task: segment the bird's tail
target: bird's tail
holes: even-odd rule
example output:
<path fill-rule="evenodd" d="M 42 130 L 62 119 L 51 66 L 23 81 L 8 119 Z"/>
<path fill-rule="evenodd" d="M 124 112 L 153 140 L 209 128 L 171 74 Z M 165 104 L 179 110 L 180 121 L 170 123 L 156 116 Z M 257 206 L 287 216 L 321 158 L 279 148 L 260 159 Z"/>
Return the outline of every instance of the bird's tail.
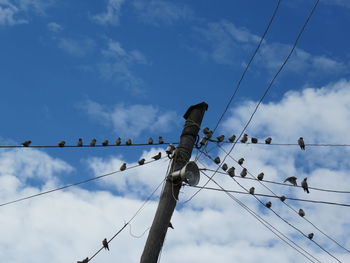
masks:
<path fill-rule="evenodd" d="M 306 190 L 306 191 L 309 195 L 309 190 L 307 189 Z"/>

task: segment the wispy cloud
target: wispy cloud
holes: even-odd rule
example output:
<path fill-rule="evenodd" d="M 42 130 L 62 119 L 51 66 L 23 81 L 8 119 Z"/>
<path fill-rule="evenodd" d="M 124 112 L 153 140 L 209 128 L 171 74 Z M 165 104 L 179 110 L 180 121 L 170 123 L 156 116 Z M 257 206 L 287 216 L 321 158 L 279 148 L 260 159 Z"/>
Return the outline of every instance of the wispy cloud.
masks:
<path fill-rule="evenodd" d="M 58 47 L 66 52 L 71 55 L 79 57 L 82 57 L 93 51 L 93 50 L 95 46 L 95 41 L 89 38 L 78 39 L 64 38 L 60 38 L 56 40 L 58 41 Z"/>
<path fill-rule="evenodd" d="M 107 9 L 105 12 L 92 16 L 92 19 L 96 22 L 103 25 L 109 25 L 107 24 L 114 25 L 118 25 L 119 23 L 119 18 L 121 14 L 121 9 L 123 4 L 125 0 L 108 0 L 107 6 L 106 9 Z"/>
<path fill-rule="evenodd" d="M 63 27 L 59 24 L 55 22 L 49 22 L 47 26 L 49 31 L 56 33 L 62 31 L 63 29 Z"/>

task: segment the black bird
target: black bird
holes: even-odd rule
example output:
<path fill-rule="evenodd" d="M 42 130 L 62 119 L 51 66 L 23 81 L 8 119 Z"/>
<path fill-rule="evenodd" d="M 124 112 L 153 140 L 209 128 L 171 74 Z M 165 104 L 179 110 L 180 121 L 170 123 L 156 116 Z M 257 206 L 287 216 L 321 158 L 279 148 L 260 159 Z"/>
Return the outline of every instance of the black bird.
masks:
<path fill-rule="evenodd" d="M 242 176 L 240 177 L 245 177 L 247 174 L 247 169 L 245 168 L 243 168 L 240 174 Z"/>
<path fill-rule="evenodd" d="M 309 233 L 308 236 L 309 239 L 312 240 L 314 236 L 314 233 Z"/>
<path fill-rule="evenodd" d="M 174 229 L 174 228 L 171 222 L 169 222 L 169 226 L 167 227 Z"/>
<path fill-rule="evenodd" d="M 299 209 L 298 214 L 302 217 L 306 216 L 305 215 L 305 213 L 303 209 Z"/>
<path fill-rule="evenodd" d="M 229 176 L 234 177 L 235 175 L 235 167 L 230 167 L 232 168 L 229 168 L 227 172 L 229 175 Z"/>
<path fill-rule="evenodd" d="M 143 165 L 145 163 L 145 159 L 143 158 L 139 160 L 138 163 L 139 165 Z"/>
<path fill-rule="evenodd" d="M 238 160 L 238 164 L 241 165 L 242 165 L 245 159 L 243 158 L 241 158 Z"/>
<path fill-rule="evenodd" d="M 223 142 L 225 138 L 225 136 L 223 135 L 221 135 L 217 137 L 217 142 Z"/>
<path fill-rule="evenodd" d="M 121 145 L 121 139 L 122 138 L 118 137 L 115 142 L 115 143 L 117 146 Z"/>
<path fill-rule="evenodd" d="M 254 143 L 258 143 L 258 139 L 256 138 L 251 138 L 251 142 Z"/>
<path fill-rule="evenodd" d="M 221 168 L 225 171 L 228 169 L 228 165 L 225 163 L 224 163 Z"/>
<path fill-rule="evenodd" d="M 248 135 L 246 134 L 245 133 L 240 141 L 242 143 L 246 143 L 248 140 Z"/>
<path fill-rule="evenodd" d="M 158 154 L 152 157 L 154 160 L 159 160 L 161 157 L 161 152 L 158 153 Z"/>
<path fill-rule="evenodd" d="M 249 189 L 249 193 L 253 195 L 254 195 L 255 191 L 255 189 L 256 188 L 252 187 Z"/>
<path fill-rule="evenodd" d="M 307 192 L 309 195 L 308 183 L 307 182 L 307 178 L 303 178 L 305 179 L 301 182 L 301 185 L 305 192 Z"/>
<path fill-rule="evenodd" d="M 269 203 L 268 201 L 265 205 L 267 208 L 271 208 L 272 204 L 270 200 Z"/>
<path fill-rule="evenodd" d="M 264 173 L 262 172 L 257 176 L 258 180 L 262 181 L 264 177 Z"/>
<path fill-rule="evenodd" d="M 272 140 L 272 139 L 273 138 L 269 137 L 265 139 L 265 143 L 267 144 L 271 144 Z"/>
<path fill-rule="evenodd" d="M 104 248 L 108 250 L 109 250 L 109 247 L 106 237 L 102 242 Z"/>
<path fill-rule="evenodd" d="M 213 133 L 213 131 L 209 131 L 208 135 L 207 133 L 206 135 L 207 139 L 210 139 L 212 137 Z"/>
<path fill-rule="evenodd" d="M 298 139 L 298 143 L 301 149 L 301 150 L 305 150 L 305 145 L 303 137 L 301 137 Z"/>
<path fill-rule="evenodd" d="M 286 197 L 283 195 L 278 198 L 283 202 L 286 200 Z"/>
<path fill-rule="evenodd" d="M 32 141 L 31 140 L 27 140 L 22 143 L 23 147 L 29 147 Z"/>
<path fill-rule="evenodd" d="M 233 136 L 229 137 L 228 141 L 229 139 L 229 142 L 234 143 L 235 139 L 236 141 L 236 136 L 235 135 L 231 135 Z"/>
<path fill-rule="evenodd" d="M 133 140 L 130 139 L 126 140 L 126 145 L 132 145 L 132 141 Z"/>
<path fill-rule="evenodd" d="M 81 138 L 79 138 L 77 142 L 76 146 L 81 147 L 83 146 L 83 139 Z"/>
<path fill-rule="evenodd" d="M 122 171 L 126 170 L 126 163 L 123 163 L 121 167 L 120 166 L 120 171 Z"/>
<path fill-rule="evenodd" d="M 96 145 L 96 140 L 94 137 L 90 142 L 90 144 L 89 145 L 93 147 L 94 146 Z"/>
<path fill-rule="evenodd" d="M 148 140 L 148 144 L 153 144 L 153 138 L 151 136 Z"/>
<path fill-rule="evenodd" d="M 109 142 L 108 140 L 104 140 L 102 143 L 102 146 L 108 146 Z"/>
<path fill-rule="evenodd" d="M 214 160 L 214 161 L 216 164 L 220 164 L 221 162 L 220 158 L 218 157 L 217 156 Z"/>
<path fill-rule="evenodd" d="M 297 186 L 297 181 L 296 183 L 297 178 L 294 176 L 289 176 L 291 177 L 287 177 L 284 181 L 284 182 L 288 182 L 287 181 L 294 185 L 295 186 Z"/>
<path fill-rule="evenodd" d="M 209 128 L 207 127 L 206 126 L 203 130 L 203 132 L 206 136 L 207 135 L 211 132 Z"/>
<path fill-rule="evenodd" d="M 162 136 L 159 136 L 158 140 L 158 144 L 164 144 L 164 140 Z"/>
<path fill-rule="evenodd" d="M 60 141 L 58 144 L 59 147 L 64 147 L 65 145 L 65 141 Z"/>
<path fill-rule="evenodd" d="M 89 262 L 89 258 L 87 256 L 85 259 L 81 261 L 77 261 L 77 263 L 88 263 Z"/>

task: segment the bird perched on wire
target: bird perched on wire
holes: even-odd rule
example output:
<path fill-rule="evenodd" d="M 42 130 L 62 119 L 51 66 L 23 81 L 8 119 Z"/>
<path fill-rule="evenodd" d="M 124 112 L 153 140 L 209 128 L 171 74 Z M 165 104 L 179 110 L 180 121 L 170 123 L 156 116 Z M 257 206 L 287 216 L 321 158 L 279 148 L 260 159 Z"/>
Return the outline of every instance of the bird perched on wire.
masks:
<path fill-rule="evenodd" d="M 115 142 L 115 143 L 117 146 L 121 145 L 121 141 L 122 141 L 120 137 L 118 137 Z"/>
<path fill-rule="evenodd" d="M 132 141 L 133 140 L 130 139 L 126 140 L 126 145 L 132 145 Z"/>
<path fill-rule="evenodd" d="M 303 178 L 305 179 L 301 182 L 301 185 L 305 192 L 307 192 L 309 195 L 308 183 L 307 182 L 307 178 Z"/>
<path fill-rule="evenodd" d="M 271 144 L 272 140 L 272 139 L 273 138 L 269 137 L 265 139 L 265 144 Z"/>
<path fill-rule="evenodd" d="M 262 172 L 259 174 L 258 174 L 257 178 L 258 180 L 262 181 L 264 177 L 264 173 Z"/>
<path fill-rule="evenodd" d="M 31 143 L 31 140 L 27 140 L 23 142 L 22 141 L 22 146 L 25 147 L 29 147 Z"/>
<path fill-rule="evenodd" d="M 90 142 L 89 146 L 90 145 L 92 147 L 94 147 L 96 144 L 96 140 L 94 137 Z"/>
<path fill-rule="evenodd" d="M 171 222 L 169 222 L 169 226 L 167 227 L 174 229 L 174 228 Z"/>
<path fill-rule="evenodd" d="M 267 208 L 271 208 L 272 204 L 270 200 L 269 203 L 268 201 L 265 205 Z"/>
<path fill-rule="evenodd" d="M 252 139 L 251 137 L 251 142 L 254 143 L 258 143 L 258 139 L 253 137 Z"/>
<path fill-rule="evenodd" d="M 298 214 L 302 217 L 306 216 L 305 215 L 305 213 L 303 209 L 299 209 Z"/>
<path fill-rule="evenodd" d="M 235 175 L 235 167 L 230 167 L 232 168 L 229 168 L 227 172 L 229 175 L 229 176 L 234 177 Z"/>
<path fill-rule="evenodd" d="M 122 171 L 126 170 L 126 163 L 123 163 L 121 167 L 120 166 L 120 171 Z"/>
<path fill-rule="evenodd" d="M 58 144 L 59 147 L 64 147 L 65 145 L 65 141 L 60 141 Z"/>
<path fill-rule="evenodd" d="M 308 236 L 309 239 L 312 240 L 314 236 L 314 233 L 309 233 Z"/>
<path fill-rule="evenodd" d="M 82 147 L 83 145 L 83 139 L 81 138 L 79 138 L 76 145 L 78 147 Z"/>
<path fill-rule="evenodd" d="M 242 143 L 246 143 L 248 140 L 248 135 L 246 134 L 245 133 L 240 141 Z"/>
<path fill-rule="evenodd" d="M 286 197 L 283 195 L 278 198 L 283 202 L 286 200 Z"/>
<path fill-rule="evenodd" d="M 242 165 L 245 160 L 244 158 L 240 158 L 238 161 L 238 164 L 241 165 Z"/>
<path fill-rule="evenodd" d="M 202 130 L 205 135 L 209 134 L 210 133 L 210 129 L 207 127 L 206 127 Z"/>
<path fill-rule="evenodd" d="M 252 187 L 249 189 L 249 193 L 253 195 L 254 195 L 255 191 L 255 189 L 256 188 Z"/>
<path fill-rule="evenodd" d="M 216 164 L 220 164 L 221 162 L 220 158 L 218 157 L 217 156 L 214 160 L 214 161 Z"/>
<path fill-rule="evenodd" d="M 109 247 L 106 237 L 102 242 L 104 248 L 108 250 L 109 252 Z"/>
<path fill-rule="evenodd" d="M 236 137 L 237 136 L 233 135 L 232 136 L 228 138 L 229 142 L 234 143 L 236 139 Z"/>
<path fill-rule="evenodd" d="M 77 261 L 77 263 L 88 263 L 89 262 L 89 258 L 87 256 L 85 259 L 81 261 Z"/>
<path fill-rule="evenodd" d="M 151 136 L 148 140 L 148 144 L 153 144 L 153 138 Z"/>
<path fill-rule="evenodd" d="M 240 177 L 245 177 L 247 174 L 247 169 L 245 168 L 243 168 L 240 174 L 242 176 Z"/>
<path fill-rule="evenodd" d="M 109 141 L 107 140 L 105 140 L 102 142 L 102 146 L 108 146 L 109 145 Z"/>
<path fill-rule="evenodd" d="M 295 176 L 289 176 L 291 177 L 287 177 L 284 181 L 284 183 L 287 182 L 287 181 L 295 186 L 297 186 L 297 181 L 296 183 L 297 179 Z"/>
<path fill-rule="evenodd" d="M 305 150 L 305 145 L 303 137 L 301 137 L 298 139 L 298 143 L 301 149 L 301 150 Z"/>
<path fill-rule="evenodd" d="M 162 136 L 159 136 L 158 140 L 158 144 L 164 144 L 164 140 Z"/>
<path fill-rule="evenodd" d="M 225 136 L 223 135 L 221 135 L 217 137 L 217 142 L 220 143 L 218 142 L 223 142 L 225 138 Z"/>
<path fill-rule="evenodd" d="M 225 163 L 224 163 L 221 168 L 225 171 L 228 169 L 228 165 Z"/>
<path fill-rule="evenodd" d="M 158 153 L 158 154 L 152 157 L 152 159 L 157 160 L 159 160 L 161 157 L 161 152 Z"/>
<path fill-rule="evenodd" d="M 143 165 L 145 163 L 145 159 L 143 158 L 139 160 L 138 163 L 139 165 Z"/>

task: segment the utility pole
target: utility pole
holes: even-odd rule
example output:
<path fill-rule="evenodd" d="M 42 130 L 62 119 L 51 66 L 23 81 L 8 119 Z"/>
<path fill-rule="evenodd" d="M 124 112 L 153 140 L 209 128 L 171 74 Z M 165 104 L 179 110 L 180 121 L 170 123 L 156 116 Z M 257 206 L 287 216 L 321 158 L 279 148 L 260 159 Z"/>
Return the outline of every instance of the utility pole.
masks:
<path fill-rule="evenodd" d="M 185 123 L 180 139 L 180 143 L 176 149 L 170 171 L 166 180 L 165 186 L 160 198 L 157 210 L 147 239 L 140 263 L 156 263 L 158 259 L 160 251 L 161 251 L 171 218 L 177 202 L 180 189 L 182 185 L 181 182 L 175 183 L 169 178 L 169 174 L 174 171 L 177 171 L 184 167 L 190 159 L 194 145 L 196 141 L 202 120 L 205 112 L 208 108 L 208 105 L 204 102 L 191 106 L 184 115 Z"/>

